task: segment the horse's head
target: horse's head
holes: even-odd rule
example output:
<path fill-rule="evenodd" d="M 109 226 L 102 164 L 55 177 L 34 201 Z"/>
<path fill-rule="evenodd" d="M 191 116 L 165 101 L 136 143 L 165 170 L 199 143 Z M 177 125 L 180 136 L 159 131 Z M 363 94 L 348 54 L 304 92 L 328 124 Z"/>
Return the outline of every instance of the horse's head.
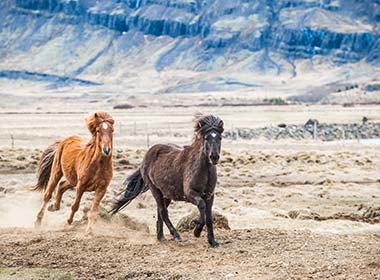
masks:
<path fill-rule="evenodd" d="M 113 141 L 114 121 L 108 113 L 104 112 L 96 112 L 86 119 L 87 126 L 93 137 L 95 137 L 97 145 L 99 145 L 103 156 L 110 156 L 112 152 L 113 145 Z"/>
<path fill-rule="evenodd" d="M 198 114 L 195 118 L 195 126 L 194 126 L 197 139 L 202 139 L 203 147 L 203 151 L 210 163 L 216 165 L 220 158 L 222 135 L 224 128 L 223 129 L 224 124 L 222 120 L 218 117 L 211 115 L 204 115 Z"/>

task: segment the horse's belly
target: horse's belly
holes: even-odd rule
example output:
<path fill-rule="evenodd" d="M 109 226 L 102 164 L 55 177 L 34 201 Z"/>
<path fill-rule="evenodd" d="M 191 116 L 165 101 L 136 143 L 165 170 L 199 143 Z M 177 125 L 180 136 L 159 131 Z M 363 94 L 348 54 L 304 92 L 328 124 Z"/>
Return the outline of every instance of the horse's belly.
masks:
<path fill-rule="evenodd" d="M 60 161 L 63 174 L 66 179 L 70 184 L 76 186 L 78 177 L 77 172 L 78 165 L 77 167 L 78 158 L 80 158 L 82 139 L 81 137 L 74 136 L 68 138 L 61 142 L 62 150 L 61 161 Z"/>
<path fill-rule="evenodd" d="M 167 180 L 167 176 L 166 178 L 160 177 L 162 176 L 157 176 L 153 182 L 154 186 L 158 188 L 162 193 L 164 197 L 170 199 L 178 201 L 180 201 L 184 200 L 184 195 L 182 182 L 179 180 Z"/>
<path fill-rule="evenodd" d="M 63 175 L 66 179 L 71 185 L 76 186 L 77 182 L 77 178 L 78 178 L 76 170 L 74 166 L 74 164 L 66 164 L 68 165 L 62 164 L 62 167 Z"/>
<path fill-rule="evenodd" d="M 185 199 L 183 191 L 183 188 L 179 188 L 178 186 L 172 185 L 168 184 L 170 185 L 164 185 L 160 186 L 160 189 L 163 194 L 164 197 L 170 199 L 177 201 L 182 201 Z"/>

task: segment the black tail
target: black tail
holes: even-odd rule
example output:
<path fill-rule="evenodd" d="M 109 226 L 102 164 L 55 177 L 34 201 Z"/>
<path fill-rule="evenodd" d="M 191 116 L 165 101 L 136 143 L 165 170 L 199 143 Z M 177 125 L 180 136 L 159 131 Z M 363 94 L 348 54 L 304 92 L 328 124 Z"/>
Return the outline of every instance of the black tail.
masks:
<path fill-rule="evenodd" d="M 124 194 L 115 204 L 111 211 L 110 210 L 111 214 L 114 214 L 121 210 L 125 207 L 134 199 L 140 194 L 145 192 L 149 190 L 149 188 L 144 182 L 141 174 L 140 169 L 138 169 L 123 182 L 123 186 L 127 187 Z"/>
<path fill-rule="evenodd" d="M 38 167 L 37 180 L 38 178 L 37 184 L 33 187 L 32 188 L 33 191 L 42 191 L 46 189 L 49 180 L 54 159 L 58 146 L 59 142 L 56 142 L 48 147 L 48 148 L 44 150 L 39 162 Z"/>

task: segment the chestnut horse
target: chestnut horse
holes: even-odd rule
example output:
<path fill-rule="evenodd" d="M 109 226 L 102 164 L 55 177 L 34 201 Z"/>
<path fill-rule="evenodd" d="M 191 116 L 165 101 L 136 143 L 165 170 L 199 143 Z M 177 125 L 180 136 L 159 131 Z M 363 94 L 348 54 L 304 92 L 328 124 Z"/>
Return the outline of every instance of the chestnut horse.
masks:
<path fill-rule="evenodd" d="M 164 221 L 175 241 L 180 241 L 181 239 L 179 234 L 170 221 L 167 208 L 172 200 L 179 201 L 187 201 L 197 206 L 200 213 L 200 219 L 194 231 L 195 237 L 200 237 L 203 228 L 206 223 L 208 234 L 208 242 L 212 248 L 220 245 L 214 238 L 212 215 L 212 207 L 214 199 L 214 191 L 217 180 L 217 176 L 216 165 L 219 161 L 223 128 L 223 121 L 219 118 L 212 115 L 203 115 L 199 114 L 195 116 L 194 125 L 195 136 L 192 144 L 183 148 L 173 145 L 166 145 L 160 144 L 152 146 L 147 152 L 139 169 L 132 174 L 124 183 L 127 187 L 123 197 L 118 200 L 111 211 L 112 213 L 116 213 L 127 205 L 136 197 L 140 194 L 150 189 L 157 203 L 157 240 L 164 240 L 163 227 Z"/>
<path fill-rule="evenodd" d="M 85 191 L 96 191 L 91 209 L 88 215 L 88 223 L 86 232 L 90 233 L 97 216 L 99 205 L 105 193 L 113 175 L 112 155 L 113 141 L 113 130 L 114 121 L 108 113 L 104 112 L 97 112 L 86 118 L 86 125 L 93 138 L 86 144 L 83 138 L 78 136 L 71 136 L 55 143 L 47 148 L 43 153 L 38 166 L 38 181 L 33 190 L 40 191 L 44 191 L 42 206 L 37 216 L 36 227 L 40 226 L 46 207 L 52 196 L 52 194 L 63 175 L 67 179 L 60 182 L 55 198 L 55 203 L 49 206 L 48 210 L 53 211 L 59 210 L 63 193 L 67 190 L 74 187 L 76 188 L 76 197 L 71 207 L 71 213 L 66 223 L 71 225 L 75 214 L 79 207 L 81 198 Z"/>

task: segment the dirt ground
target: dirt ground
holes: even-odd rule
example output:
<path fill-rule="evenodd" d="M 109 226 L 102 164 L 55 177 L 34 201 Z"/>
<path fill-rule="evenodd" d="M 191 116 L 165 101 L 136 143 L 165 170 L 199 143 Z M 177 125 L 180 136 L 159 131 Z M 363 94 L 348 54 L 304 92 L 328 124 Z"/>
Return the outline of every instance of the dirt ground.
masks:
<path fill-rule="evenodd" d="M 223 153 L 223 159 L 219 167 L 220 179 L 217 188 L 215 210 L 225 215 L 229 220 L 232 230 L 216 230 L 216 236 L 222 246 L 217 249 L 208 248 L 204 232 L 199 240 L 188 233 L 182 233 L 183 241 L 178 243 L 171 240 L 166 231 L 167 241 L 160 243 L 155 240 L 155 204 L 149 192 L 141 196 L 122 212 L 150 228 L 149 233 L 100 220 L 93 237 L 85 236 L 83 226 L 68 228 L 63 227 L 75 191 L 69 191 L 64 198 L 64 207 L 61 211 L 47 214 L 42 231 L 33 229 L 33 222 L 40 202 L 41 194 L 31 192 L 27 189 L 34 181 L 35 158 L 41 151 L 24 149 L 4 149 L 0 151 L 1 162 L 0 167 L 2 191 L 0 197 L 0 279 L 235 279 L 378 279 L 380 275 L 380 240 L 378 200 L 380 196 L 378 185 L 379 178 L 380 154 L 369 150 L 360 152 L 272 151 L 253 151 L 249 153 Z M 116 175 L 102 205 L 108 209 L 121 189 L 121 182 L 138 164 L 145 150 L 121 150 L 114 155 Z M 169 207 L 171 217 L 174 222 L 195 209 L 191 204 L 175 203 Z M 84 207 L 93 197 L 89 194 L 85 197 L 76 219 L 80 219 Z"/>
<path fill-rule="evenodd" d="M 317 234 L 308 231 L 264 229 L 217 231 L 216 235 L 221 243 L 221 248 L 210 249 L 204 240 L 198 240 L 188 234 L 184 236 L 184 242 L 166 241 L 162 243 L 156 242 L 152 236 L 139 233 L 118 232 L 117 234 L 106 234 L 88 238 L 84 237 L 82 233 L 71 231 L 66 232 L 61 230 L 40 232 L 24 229 L 1 229 L 0 253 L 0 264 L 8 268 L 0 270 L 1 279 L 115 279 L 356 279 L 380 279 L 380 234 L 354 235 Z M 48 273 L 40 268 L 49 268 Z"/>
<path fill-rule="evenodd" d="M 178 243 L 172 240 L 166 230 L 167 241 L 160 243 L 155 240 L 156 209 L 154 200 L 149 192 L 140 196 L 121 212 L 137 224 L 137 228 L 130 225 L 99 219 L 93 236 L 85 236 L 83 225 L 63 227 L 75 194 L 74 190 L 69 190 L 64 197 L 61 211 L 46 213 L 41 231 L 34 229 L 33 223 L 43 195 L 28 190 L 34 184 L 37 163 L 41 150 L 50 140 L 80 131 L 86 136 L 81 115 L 77 115 L 5 114 L 7 122 L 0 123 L 0 127 L 7 129 L 11 126 L 16 137 L 15 147 L 11 148 L 7 139 L 0 147 L 0 279 L 233 279 L 380 279 L 380 150 L 378 145 L 367 145 L 355 143 L 285 142 L 224 142 L 222 158 L 218 168 L 219 177 L 214 209 L 228 219 L 231 230 L 216 229 L 216 239 L 222 244 L 218 249 L 208 248 L 205 231 L 198 240 L 189 232 L 182 233 L 183 241 Z M 138 167 L 146 150 L 145 135 L 137 129 L 136 136 L 122 139 L 116 134 L 114 155 L 115 175 L 102 203 L 103 208 L 108 210 L 122 189 L 122 183 L 126 176 Z M 181 127 L 186 118 L 178 116 L 177 122 L 173 123 L 169 134 L 165 132 L 165 118 L 159 119 L 156 128 L 158 132 L 151 140 L 163 139 L 176 143 L 188 142 L 191 138 L 191 131 L 183 130 L 177 135 L 176 126 Z M 196 208 L 192 205 L 181 202 L 170 204 L 169 213 L 174 224 Z M 91 200 L 93 193 L 84 194 L 80 209 L 75 217 L 77 221 L 83 218 L 84 210 Z M 56 124 L 52 134 L 47 134 L 49 124 L 40 123 L 45 118 Z M 59 120 L 73 121 L 72 125 L 63 126 Z M 134 115 L 137 123 L 145 117 L 141 111 L 140 116 Z M 236 112 L 229 112 L 230 119 L 238 119 Z M 376 116 L 378 107 L 370 111 Z M 130 126 L 133 132 L 133 121 Z"/>

